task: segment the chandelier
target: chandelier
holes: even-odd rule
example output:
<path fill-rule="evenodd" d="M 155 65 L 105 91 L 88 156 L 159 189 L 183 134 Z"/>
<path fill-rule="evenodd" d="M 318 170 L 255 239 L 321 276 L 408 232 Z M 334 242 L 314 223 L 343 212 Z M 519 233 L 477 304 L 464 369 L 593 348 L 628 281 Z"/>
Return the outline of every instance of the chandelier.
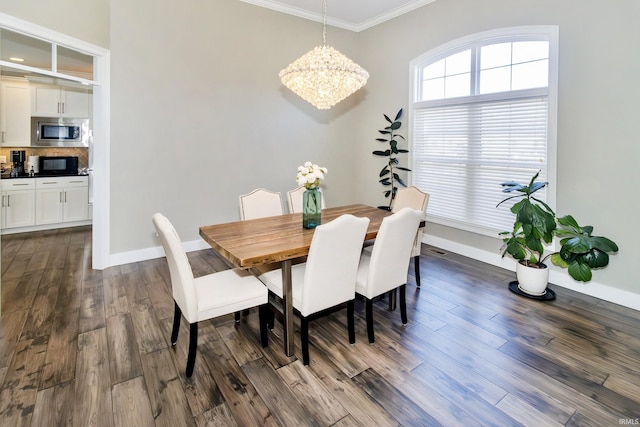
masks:
<path fill-rule="evenodd" d="M 341 53 L 332 47 L 326 44 L 326 0 L 323 0 L 323 45 L 316 47 L 279 72 L 279 76 L 283 84 L 299 96 L 319 109 L 328 109 L 352 94 L 365 85 L 369 76 L 368 72 Z"/>

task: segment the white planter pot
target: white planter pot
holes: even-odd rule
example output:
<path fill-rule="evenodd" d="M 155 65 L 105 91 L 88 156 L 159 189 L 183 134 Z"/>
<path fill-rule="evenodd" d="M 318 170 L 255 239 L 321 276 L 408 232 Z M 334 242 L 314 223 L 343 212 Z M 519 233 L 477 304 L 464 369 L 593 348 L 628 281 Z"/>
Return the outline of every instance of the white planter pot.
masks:
<path fill-rule="evenodd" d="M 525 293 L 536 296 L 545 295 L 548 282 L 549 274 L 549 270 L 546 265 L 542 268 L 538 268 L 530 267 L 518 262 L 516 266 L 516 274 L 518 282 L 518 287 Z"/>

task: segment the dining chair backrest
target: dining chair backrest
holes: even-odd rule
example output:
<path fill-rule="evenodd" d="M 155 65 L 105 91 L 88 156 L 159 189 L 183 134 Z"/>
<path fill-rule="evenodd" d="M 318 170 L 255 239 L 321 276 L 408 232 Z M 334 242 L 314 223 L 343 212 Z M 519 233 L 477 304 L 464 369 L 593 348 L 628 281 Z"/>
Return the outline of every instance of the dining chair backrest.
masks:
<path fill-rule="evenodd" d="M 428 204 L 429 194 L 421 191 L 416 186 L 410 186 L 410 187 L 399 189 L 396 194 L 392 208 L 392 212 L 397 212 L 406 207 L 422 211 L 424 216 Z"/>
<path fill-rule="evenodd" d="M 241 220 L 247 220 L 280 215 L 284 214 L 283 210 L 281 194 L 278 192 L 273 192 L 262 188 L 258 188 L 249 193 L 239 197 L 240 213 Z"/>
<path fill-rule="evenodd" d="M 355 284 L 360 255 L 366 231 L 370 222 L 368 218 L 359 218 L 349 214 L 345 214 L 327 223 L 315 228 L 307 259 L 303 283 L 300 312 L 304 316 L 332 307 L 355 298 Z"/>
<path fill-rule="evenodd" d="M 422 212 L 417 210 L 406 207 L 390 216 L 384 218 L 372 248 L 367 280 L 366 298 L 372 298 L 406 283 L 410 257 L 417 229 L 422 218 Z"/>
<path fill-rule="evenodd" d="M 303 210 L 303 195 L 305 191 L 305 186 L 300 186 L 295 189 L 288 191 L 287 194 L 288 209 L 289 213 L 301 213 Z M 326 208 L 325 204 L 324 195 L 321 189 L 319 189 L 321 196 L 321 208 L 324 209 Z"/>
<path fill-rule="evenodd" d="M 406 207 L 422 211 L 422 218 L 424 220 L 429 199 L 429 193 L 423 192 L 414 186 L 410 186 L 410 187 L 399 189 L 394 200 L 392 208 L 392 212 L 397 212 Z M 422 241 L 423 227 L 418 229 L 416 234 L 412 251 L 410 256 L 416 256 L 420 255 L 421 245 Z"/>
<path fill-rule="evenodd" d="M 172 292 L 175 301 L 181 309 L 188 322 L 192 323 L 197 321 L 198 306 L 194 278 L 190 264 L 180 239 L 175 229 L 169 220 L 162 213 L 157 213 L 152 216 L 152 221 L 159 236 L 166 255 L 170 273 Z"/>

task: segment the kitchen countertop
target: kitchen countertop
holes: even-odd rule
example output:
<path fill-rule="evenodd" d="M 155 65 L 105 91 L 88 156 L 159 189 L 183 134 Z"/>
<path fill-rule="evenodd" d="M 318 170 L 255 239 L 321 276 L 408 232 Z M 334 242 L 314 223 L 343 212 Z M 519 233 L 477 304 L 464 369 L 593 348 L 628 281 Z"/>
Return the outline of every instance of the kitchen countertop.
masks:
<path fill-rule="evenodd" d="M 0 177 L 2 179 L 8 179 L 41 178 L 61 177 L 68 176 L 88 176 L 87 174 L 63 175 L 58 175 L 60 174 L 55 175 L 49 174 L 44 175 L 36 174 L 33 176 L 29 176 L 28 174 L 22 175 L 15 177 L 13 177 L 8 174 L 1 174 Z"/>

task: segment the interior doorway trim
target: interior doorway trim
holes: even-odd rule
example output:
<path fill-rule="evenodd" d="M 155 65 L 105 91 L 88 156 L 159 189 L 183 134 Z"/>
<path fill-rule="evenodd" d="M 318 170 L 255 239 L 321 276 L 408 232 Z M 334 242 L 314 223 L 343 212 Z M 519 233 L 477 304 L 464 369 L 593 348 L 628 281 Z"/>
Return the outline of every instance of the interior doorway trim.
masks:
<path fill-rule="evenodd" d="M 110 260 L 110 116 L 110 51 L 106 49 L 0 12 L 0 26 L 23 34 L 68 47 L 94 57 L 93 116 L 93 129 L 94 147 L 93 160 L 94 164 L 93 179 L 93 192 L 92 263 L 93 269 L 103 269 L 111 265 Z"/>

